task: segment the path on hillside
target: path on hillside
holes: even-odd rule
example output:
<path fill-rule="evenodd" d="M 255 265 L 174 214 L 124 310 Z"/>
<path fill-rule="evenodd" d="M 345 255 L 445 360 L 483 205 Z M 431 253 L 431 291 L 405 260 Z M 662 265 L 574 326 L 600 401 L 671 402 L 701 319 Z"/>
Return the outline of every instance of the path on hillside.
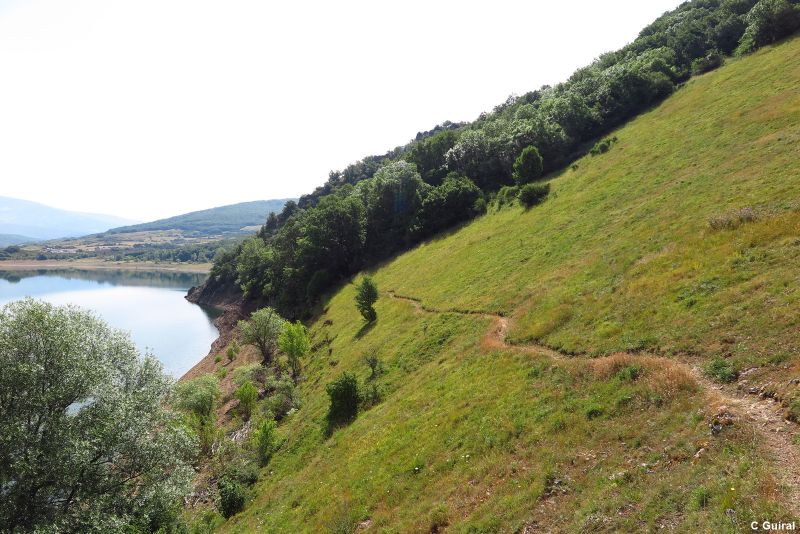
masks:
<path fill-rule="evenodd" d="M 709 404 L 722 407 L 717 411 L 729 413 L 749 422 L 761 439 L 760 445 L 767 451 L 776 465 L 776 477 L 786 487 L 785 502 L 796 517 L 800 517 L 800 456 L 793 442 L 800 435 L 796 425 L 786 420 L 780 412 L 780 406 L 775 400 L 742 393 L 732 386 L 720 385 L 707 378 L 698 366 L 659 356 L 647 355 L 648 359 L 678 365 L 691 375 L 709 398 Z M 387 294 L 393 299 L 410 303 L 417 312 L 434 314 L 447 313 L 484 317 L 493 321 L 483 340 L 486 346 L 541 355 L 558 360 L 590 360 L 590 357 L 568 355 L 539 344 L 513 344 L 508 342 L 509 318 L 498 314 L 479 311 L 437 309 L 424 305 L 420 298 L 400 295 L 391 290 Z M 619 352 L 635 358 L 643 355 Z"/>

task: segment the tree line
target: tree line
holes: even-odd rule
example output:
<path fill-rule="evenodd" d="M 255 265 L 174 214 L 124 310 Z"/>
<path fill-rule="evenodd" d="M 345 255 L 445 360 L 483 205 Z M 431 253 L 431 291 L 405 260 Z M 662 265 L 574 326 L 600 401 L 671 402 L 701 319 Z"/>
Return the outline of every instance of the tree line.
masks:
<path fill-rule="evenodd" d="M 429 237 L 483 213 L 488 202 L 503 188 L 531 181 L 559 169 L 585 153 L 593 141 L 670 95 L 678 86 L 692 76 L 720 66 L 724 55 L 746 54 L 795 32 L 800 26 L 800 0 L 693 0 L 664 15 L 640 32 L 637 39 L 620 50 L 604 54 L 588 66 L 577 70 L 566 82 L 513 97 L 469 124 L 448 122 L 417 135 L 412 142 L 381 155 L 367 157 L 339 171 L 331 172 L 325 184 L 296 202 L 288 202 L 280 214 L 271 214 L 257 236 L 216 255 L 209 286 L 237 284 L 250 299 L 275 306 L 283 315 L 298 316 L 337 282 Z M 542 200 L 546 187 L 526 187 L 521 200 L 529 206 Z M 595 149 L 603 153 L 610 144 Z"/>

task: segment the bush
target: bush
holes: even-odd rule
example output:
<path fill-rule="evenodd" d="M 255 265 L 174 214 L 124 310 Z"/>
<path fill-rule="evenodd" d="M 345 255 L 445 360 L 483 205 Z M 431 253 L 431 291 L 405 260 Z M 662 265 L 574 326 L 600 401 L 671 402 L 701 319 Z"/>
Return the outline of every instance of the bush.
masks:
<path fill-rule="evenodd" d="M 264 420 L 253 435 L 253 443 L 259 463 L 262 467 L 268 464 L 272 456 L 278 447 L 278 443 L 276 433 L 277 426 L 275 420 Z"/>
<path fill-rule="evenodd" d="M 716 358 L 706 367 L 705 371 L 706 375 L 710 377 L 715 378 L 723 382 L 728 383 L 735 381 L 738 377 L 738 372 L 735 368 L 732 362 L 722 358 Z"/>
<path fill-rule="evenodd" d="M 222 478 L 218 482 L 219 500 L 218 507 L 220 511 L 225 518 L 229 518 L 239 512 L 244 508 L 245 500 L 245 487 L 237 481 L 226 478 Z"/>
<path fill-rule="evenodd" d="M 299 403 L 294 382 L 288 378 L 278 379 L 280 380 L 273 379 L 269 380 L 266 387 L 270 392 L 267 398 L 266 407 L 269 412 L 272 413 L 276 420 L 281 420 L 292 410 L 298 407 Z"/>
<path fill-rule="evenodd" d="M 705 508 L 709 504 L 711 497 L 711 492 L 706 488 L 701 486 L 695 489 L 692 493 L 692 498 L 693 504 L 695 509 L 701 509 Z"/>
<path fill-rule="evenodd" d="M 268 370 L 259 363 L 252 363 L 250 364 L 243 365 L 233 370 L 233 382 L 239 386 L 243 385 L 247 382 L 250 381 L 256 384 L 266 384 L 269 373 Z"/>
<path fill-rule="evenodd" d="M 761 216 L 754 208 L 746 207 L 735 211 L 713 216 L 708 221 L 709 226 L 714 230 L 729 230 L 734 229 L 743 224 L 757 221 Z"/>
<path fill-rule="evenodd" d="M 642 367 L 637 364 L 631 364 L 633 365 L 628 365 L 619 370 L 616 374 L 617 378 L 622 381 L 633 382 L 637 380 L 642 375 L 643 371 Z"/>
<path fill-rule="evenodd" d="M 449 524 L 449 515 L 447 507 L 443 505 L 439 505 L 431 512 L 430 519 L 430 525 L 429 532 L 434 533 L 442 532 Z"/>
<path fill-rule="evenodd" d="M 513 204 L 516 200 L 519 194 L 520 188 L 516 186 L 503 186 L 497 193 L 495 199 L 496 205 L 498 209 L 504 207 L 504 206 Z"/>
<path fill-rule="evenodd" d="M 272 366 L 273 359 L 277 346 L 278 338 L 285 326 L 286 322 L 272 307 L 265 307 L 254 312 L 249 320 L 245 321 L 239 321 L 238 326 L 241 332 L 242 339 L 243 343 L 256 346 L 261 354 L 263 359 L 262 364 L 266 367 Z"/>
<path fill-rule="evenodd" d="M 175 407 L 182 410 L 193 414 L 202 418 L 207 418 L 211 417 L 217 401 L 221 395 L 219 380 L 211 374 L 207 374 L 185 382 L 178 383 L 175 388 Z"/>
<path fill-rule="evenodd" d="M 718 51 L 714 50 L 704 57 L 695 59 L 692 63 L 691 68 L 693 74 L 696 75 L 702 74 L 713 70 L 721 66 L 723 62 L 723 57 Z"/>
<path fill-rule="evenodd" d="M 383 366 L 381 361 L 377 354 L 377 351 L 372 350 L 363 357 L 365 362 L 369 367 L 371 372 L 369 380 L 375 380 L 381 373 L 383 369 Z"/>
<path fill-rule="evenodd" d="M 248 420 L 250 419 L 254 407 L 258 398 L 258 391 L 251 381 L 247 381 L 235 391 L 235 395 L 239 402 L 239 409 L 243 419 Z"/>
<path fill-rule="evenodd" d="M 374 308 L 374 304 L 378 298 L 378 291 L 377 286 L 370 276 L 365 276 L 357 288 L 357 292 L 355 297 L 356 307 L 364 318 L 369 323 L 374 322 L 377 318 L 377 314 Z"/>
<path fill-rule="evenodd" d="M 527 184 L 540 178 L 543 171 L 543 159 L 538 150 L 535 146 L 529 146 L 522 150 L 522 151 L 513 164 L 513 175 L 515 182 L 519 185 Z"/>
<path fill-rule="evenodd" d="M 333 424 L 337 424 L 351 420 L 356 416 L 361 397 L 358 381 L 355 375 L 349 372 L 345 372 L 333 382 L 325 386 L 330 400 L 330 404 L 327 417 L 329 422 Z"/>
<path fill-rule="evenodd" d="M 226 350 L 226 355 L 229 362 L 233 362 L 238 355 L 240 351 L 240 347 L 236 340 L 233 340 Z"/>
<path fill-rule="evenodd" d="M 308 353 L 310 349 L 310 341 L 306 327 L 299 322 L 293 323 L 287 323 L 285 329 L 280 335 L 278 341 L 279 348 L 286 354 L 288 363 L 292 373 L 292 377 L 296 382 L 299 377 L 302 367 L 300 359 Z"/>
<path fill-rule="evenodd" d="M 615 137 L 609 138 L 604 139 L 596 143 L 589 153 L 593 156 L 597 156 L 605 153 L 609 151 L 612 145 L 618 141 L 618 139 L 615 135 Z"/>
<path fill-rule="evenodd" d="M 520 202 L 524 207 L 529 208 L 538 204 L 544 201 L 548 195 L 550 190 L 550 184 L 527 184 L 520 189 L 518 196 Z"/>
<path fill-rule="evenodd" d="M 585 414 L 587 419 L 591 420 L 599 417 L 603 415 L 605 410 L 601 406 L 597 405 L 592 405 L 586 409 Z"/>

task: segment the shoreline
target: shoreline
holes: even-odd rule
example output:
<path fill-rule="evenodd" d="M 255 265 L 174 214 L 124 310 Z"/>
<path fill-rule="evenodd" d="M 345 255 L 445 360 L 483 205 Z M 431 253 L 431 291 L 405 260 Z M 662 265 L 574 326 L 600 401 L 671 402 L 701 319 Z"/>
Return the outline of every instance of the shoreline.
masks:
<path fill-rule="evenodd" d="M 211 264 L 164 264 L 141 262 L 115 262 L 93 261 L 29 260 L 0 260 L 0 271 L 29 270 L 55 270 L 62 269 L 85 270 L 114 270 L 147 271 L 179 272 L 205 274 L 210 272 Z"/>

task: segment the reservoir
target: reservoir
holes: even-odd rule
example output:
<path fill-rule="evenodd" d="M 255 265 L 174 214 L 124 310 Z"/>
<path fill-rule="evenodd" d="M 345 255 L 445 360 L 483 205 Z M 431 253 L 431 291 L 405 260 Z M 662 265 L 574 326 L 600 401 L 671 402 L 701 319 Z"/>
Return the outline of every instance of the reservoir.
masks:
<path fill-rule="evenodd" d="M 34 270 L 0 271 L 0 306 L 14 300 L 31 297 L 59 305 L 72 304 L 93 311 L 110 326 L 128 332 L 141 353 L 150 352 L 162 362 L 165 371 L 177 379 L 207 354 L 218 333 L 212 322 L 217 312 L 188 302 L 184 297 L 189 288 L 204 282 L 205 274 L 151 271 L 99 270 Z"/>

